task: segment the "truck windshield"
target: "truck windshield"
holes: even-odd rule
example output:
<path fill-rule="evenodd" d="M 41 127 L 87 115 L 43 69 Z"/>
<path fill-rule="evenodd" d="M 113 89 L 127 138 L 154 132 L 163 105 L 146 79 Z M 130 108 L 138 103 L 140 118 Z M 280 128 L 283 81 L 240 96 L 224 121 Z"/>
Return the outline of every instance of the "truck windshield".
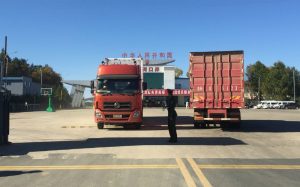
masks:
<path fill-rule="evenodd" d="M 138 87 L 139 80 L 137 79 L 98 79 L 97 92 L 98 93 L 104 93 L 102 94 L 110 93 L 129 94 L 133 94 L 138 92 L 139 86 Z"/>

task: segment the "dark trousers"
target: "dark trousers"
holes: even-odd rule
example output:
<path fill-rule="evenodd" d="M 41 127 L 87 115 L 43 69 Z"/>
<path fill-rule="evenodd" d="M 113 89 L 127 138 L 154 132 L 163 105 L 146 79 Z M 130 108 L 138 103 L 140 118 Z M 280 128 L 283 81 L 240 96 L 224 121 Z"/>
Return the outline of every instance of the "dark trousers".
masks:
<path fill-rule="evenodd" d="M 168 116 L 168 128 L 170 136 L 170 139 L 173 140 L 177 140 L 176 124 L 176 117 L 171 118 L 171 120 Z"/>

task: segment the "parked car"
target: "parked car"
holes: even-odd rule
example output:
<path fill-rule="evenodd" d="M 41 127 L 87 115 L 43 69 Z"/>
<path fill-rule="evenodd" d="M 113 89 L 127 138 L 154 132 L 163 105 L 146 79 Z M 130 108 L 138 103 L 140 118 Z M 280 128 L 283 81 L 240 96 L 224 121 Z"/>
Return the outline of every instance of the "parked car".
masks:
<path fill-rule="evenodd" d="M 299 109 L 299 105 L 296 103 L 289 103 L 285 105 L 284 108 L 287 109 Z"/>
<path fill-rule="evenodd" d="M 272 107 L 268 104 L 263 104 L 262 107 L 264 109 L 268 109 Z"/>
<path fill-rule="evenodd" d="M 259 103 L 261 104 L 258 104 L 253 108 L 260 109 L 263 107 L 263 104 Z"/>
<path fill-rule="evenodd" d="M 277 104 L 273 105 L 273 108 L 276 109 L 280 109 L 280 104 L 279 103 L 275 103 Z"/>
<path fill-rule="evenodd" d="M 277 103 L 273 105 L 273 108 L 276 109 L 283 109 L 285 105 L 282 103 Z"/>

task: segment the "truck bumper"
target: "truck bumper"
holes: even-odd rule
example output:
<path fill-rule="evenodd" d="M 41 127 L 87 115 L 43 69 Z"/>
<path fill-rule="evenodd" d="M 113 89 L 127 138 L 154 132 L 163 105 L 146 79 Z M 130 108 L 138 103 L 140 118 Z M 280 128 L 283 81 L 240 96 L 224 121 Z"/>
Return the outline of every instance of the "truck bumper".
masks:
<path fill-rule="evenodd" d="M 241 118 L 240 111 L 239 109 L 199 109 L 194 111 L 194 121 L 199 122 L 227 122 L 225 121 L 232 122 L 240 122 Z"/>
<path fill-rule="evenodd" d="M 240 119 L 238 118 L 203 118 L 204 121 L 240 121 Z"/>
<path fill-rule="evenodd" d="M 115 112 L 111 112 L 101 111 L 101 115 L 100 117 L 95 115 L 95 121 L 96 123 L 113 124 L 119 125 L 128 124 L 137 124 L 142 123 L 142 112 L 139 110 L 135 110 L 133 111 L 128 111 L 120 112 L 122 111 Z M 137 114 L 138 112 L 138 116 Z"/>

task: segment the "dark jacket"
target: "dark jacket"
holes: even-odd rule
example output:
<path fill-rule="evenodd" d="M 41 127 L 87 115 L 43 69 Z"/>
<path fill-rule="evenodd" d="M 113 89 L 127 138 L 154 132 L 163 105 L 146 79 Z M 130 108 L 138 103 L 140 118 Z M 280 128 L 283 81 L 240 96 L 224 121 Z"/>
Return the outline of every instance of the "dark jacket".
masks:
<path fill-rule="evenodd" d="M 177 118 L 177 113 L 175 109 L 176 105 L 176 101 L 174 96 L 168 96 L 166 100 L 166 102 L 167 106 L 166 106 L 168 110 L 168 118 L 171 120 L 175 120 L 176 116 Z"/>

